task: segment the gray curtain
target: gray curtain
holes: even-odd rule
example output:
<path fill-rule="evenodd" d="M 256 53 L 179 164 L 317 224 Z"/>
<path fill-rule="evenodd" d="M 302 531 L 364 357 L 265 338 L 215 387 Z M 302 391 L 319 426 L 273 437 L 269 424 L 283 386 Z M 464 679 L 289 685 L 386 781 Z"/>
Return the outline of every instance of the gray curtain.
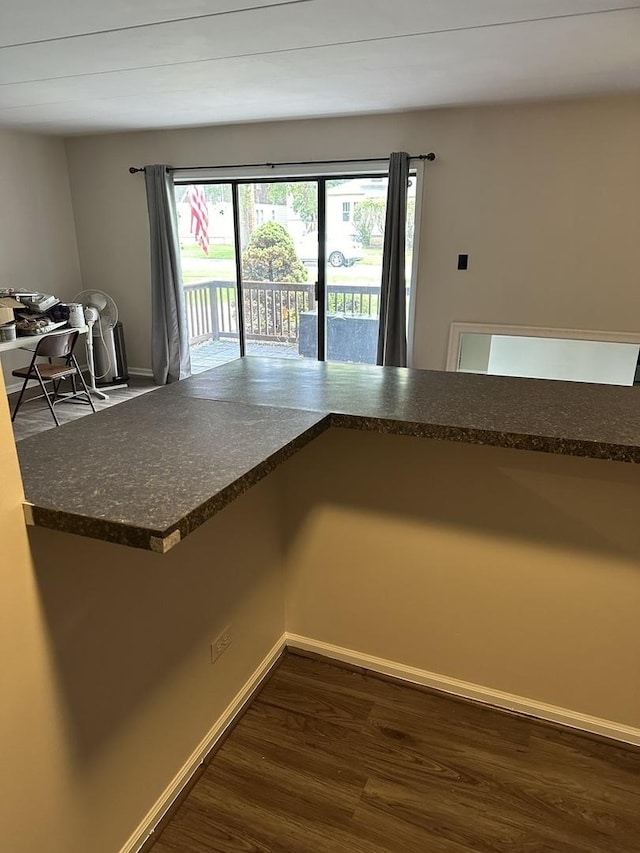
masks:
<path fill-rule="evenodd" d="M 390 155 L 388 188 L 383 253 L 377 356 L 377 364 L 405 367 L 407 362 L 405 257 L 407 202 L 409 167 L 409 155 L 405 152 L 395 152 Z"/>
<path fill-rule="evenodd" d="M 180 262 L 176 209 L 173 184 L 166 165 L 145 165 L 145 178 L 150 231 L 152 321 L 152 368 L 156 384 L 166 384 L 188 377 L 191 373 L 191 369 L 186 314 Z"/>

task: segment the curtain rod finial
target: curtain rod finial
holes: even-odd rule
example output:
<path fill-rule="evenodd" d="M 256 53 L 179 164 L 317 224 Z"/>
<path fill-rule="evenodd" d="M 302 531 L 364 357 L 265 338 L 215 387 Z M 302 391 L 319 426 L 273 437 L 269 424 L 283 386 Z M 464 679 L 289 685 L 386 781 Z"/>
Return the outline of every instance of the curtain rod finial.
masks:
<path fill-rule="evenodd" d="M 436 154 L 433 152 L 431 152 L 426 155 L 426 159 L 431 162 L 436 160 Z"/>
<path fill-rule="evenodd" d="M 144 168 L 131 167 L 130 166 L 128 170 L 130 174 L 134 174 L 139 172 L 144 171 Z"/>

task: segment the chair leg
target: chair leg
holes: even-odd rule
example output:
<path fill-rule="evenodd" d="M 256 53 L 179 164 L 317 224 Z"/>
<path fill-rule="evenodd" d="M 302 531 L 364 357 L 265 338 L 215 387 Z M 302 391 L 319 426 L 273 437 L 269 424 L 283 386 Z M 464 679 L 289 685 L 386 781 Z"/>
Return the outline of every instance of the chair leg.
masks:
<path fill-rule="evenodd" d="M 21 404 L 29 381 L 34 378 L 34 369 L 37 359 L 37 347 L 32 356 L 32 358 L 26 373 L 23 385 L 18 398 L 11 420 L 14 421 Z"/>
<path fill-rule="evenodd" d="M 76 357 L 72 353 L 71 359 L 73 366 L 77 369 L 77 373 L 83 388 L 93 412 L 95 413 L 96 409 L 91 396 L 90 392 L 83 375 L 79 367 Z"/>
<path fill-rule="evenodd" d="M 25 379 L 13 412 L 11 418 L 12 422 L 14 421 L 23 399 L 24 394 L 26 390 L 29 380 L 28 375 Z"/>
<path fill-rule="evenodd" d="M 53 418 L 57 426 L 61 425 L 56 414 L 51 400 L 49 394 L 46 389 L 44 382 L 40 373 L 36 365 L 34 363 L 34 371 L 43 393 Z"/>

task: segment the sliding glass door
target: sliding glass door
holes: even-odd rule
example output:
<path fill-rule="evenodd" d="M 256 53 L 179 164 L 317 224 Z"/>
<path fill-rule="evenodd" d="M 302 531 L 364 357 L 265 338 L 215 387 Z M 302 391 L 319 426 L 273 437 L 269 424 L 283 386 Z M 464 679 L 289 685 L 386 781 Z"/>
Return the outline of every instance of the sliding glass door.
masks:
<path fill-rule="evenodd" d="M 244 324 L 245 355 L 318 359 L 317 262 L 318 181 L 242 183 L 238 185 L 240 275 Z"/>
<path fill-rule="evenodd" d="M 182 265 L 193 372 L 198 372 L 242 355 L 368 363 L 376 362 L 379 307 L 387 189 L 387 176 L 363 174 L 299 179 L 214 182 L 176 185 Z M 407 301 L 412 262 L 415 176 L 409 182 L 407 236 Z"/>

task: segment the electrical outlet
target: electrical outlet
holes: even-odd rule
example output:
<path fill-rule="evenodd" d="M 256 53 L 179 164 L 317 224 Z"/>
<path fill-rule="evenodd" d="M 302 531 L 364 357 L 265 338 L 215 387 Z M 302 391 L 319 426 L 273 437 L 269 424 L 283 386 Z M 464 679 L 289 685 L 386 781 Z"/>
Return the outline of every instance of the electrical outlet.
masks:
<path fill-rule="evenodd" d="M 211 649 L 211 663 L 215 663 L 218 659 L 227 649 L 231 643 L 231 639 L 230 626 L 227 626 L 222 632 L 211 644 L 210 651 Z"/>

